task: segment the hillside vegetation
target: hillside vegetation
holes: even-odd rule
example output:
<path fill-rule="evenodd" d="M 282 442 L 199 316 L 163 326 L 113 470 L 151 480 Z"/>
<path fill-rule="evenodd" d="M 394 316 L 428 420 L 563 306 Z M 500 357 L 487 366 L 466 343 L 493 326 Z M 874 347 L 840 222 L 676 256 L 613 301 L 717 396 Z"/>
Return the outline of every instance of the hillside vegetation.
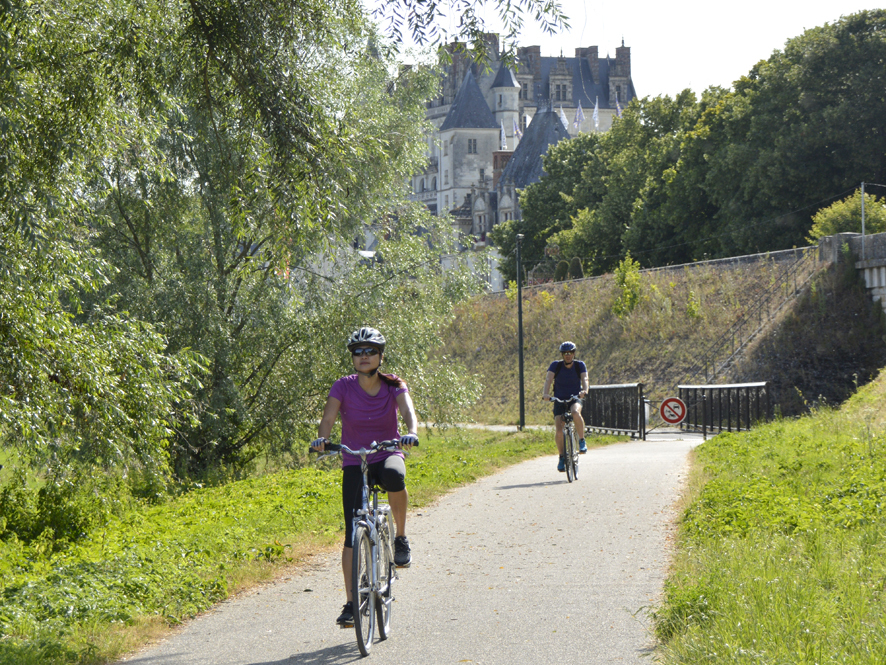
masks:
<path fill-rule="evenodd" d="M 558 343 L 568 339 L 578 344 L 578 359 L 586 361 L 591 385 L 643 382 L 647 396 L 656 401 L 675 392 L 680 381 L 704 382 L 704 376 L 692 376 L 700 355 L 768 289 L 786 267 L 763 255 L 757 261 L 710 262 L 666 270 L 640 271 L 636 283 L 618 287 L 615 274 L 524 289 L 523 320 L 527 424 L 549 424 L 551 407 L 540 399 L 545 373 L 550 362 L 559 358 Z M 832 403 L 839 403 L 886 362 L 886 334 L 882 314 L 869 300 L 852 269 L 821 265 L 819 272 L 799 298 L 792 298 L 763 338 L 749 352 L 732 379 L 773 382 L 785 413 L 801 413 L 808 407 L 803 401 L 823 395 Z M 476 422 L 516 423 L 519 416 L 518 347 L 516 291 L 473 298 L 458 308 L 456 318 L 446 332 L 443 353 L 476 373 L 484 388 L 473 414 Z M 631 311 L 617 315 L 627 291 L 635 290 L 636 302 Z"/>
<path fill-rule="evenodd" d="M 840 410 L 822 406 L 803 419 L 777 421 L 743 434 L 720 434 L 698 448 L 689 501 L 681 522 L 677 557 L 667 582 L 664 603 L 654 612 L 657 633 L 663 644 L 658 654 L 662 663 L 822 663 L 877 664 L 886 662 L 885 586 L 886 572 L 886 410 L 886 373 L 879 378 L 858 391 Z"/>

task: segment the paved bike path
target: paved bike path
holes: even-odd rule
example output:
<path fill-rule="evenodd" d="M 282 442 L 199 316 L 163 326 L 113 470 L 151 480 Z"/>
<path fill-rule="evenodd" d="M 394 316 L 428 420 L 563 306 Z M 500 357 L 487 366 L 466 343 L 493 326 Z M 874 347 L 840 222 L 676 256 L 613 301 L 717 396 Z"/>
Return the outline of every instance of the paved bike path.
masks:
<path fill-rule="evenodd" d="M 374 645 L 370 658 L 396 664 L 478 663 L 484 665 L 565 661 L 581 663 L 649 663 L 652 644 L 646 610 L 657 601 L 667 569 L 676 500 L 688 469 L 688 451 L 702 441 L 699 435 L 652 432 L 647 442 L 637 441 L 594 449 L 581 458 L 578 480 L 570 485 L 556 469 L 555 455 L 525 462 L 451 493 L 433 505 L 410 513 L 408 530 L 414 553 L 413 567 L 401 571 L 395 590 L 392 637 Z M 127 659 L 126 663 L 144 665 L 267 665 L 352 663 L 360 659 L 353 629 L 342 630 L 332 624 L 344 600 L 338 553 L 316 557 L 307 570 L 226 602 L 188 624 L 162 643 Z"/>

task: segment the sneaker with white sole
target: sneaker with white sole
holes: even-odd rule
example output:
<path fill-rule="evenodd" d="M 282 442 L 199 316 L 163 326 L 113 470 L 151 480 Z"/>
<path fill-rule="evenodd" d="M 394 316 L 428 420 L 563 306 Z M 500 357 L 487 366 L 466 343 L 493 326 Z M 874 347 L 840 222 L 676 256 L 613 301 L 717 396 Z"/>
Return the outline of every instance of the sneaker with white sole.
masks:
<path fill-rule="evenodd" d="M 353 612 L 353 603 L 349 600 L 343 607 L 342 612 L 335 622 L 343 628 L 353 627 L 354 623 Z"/>
<path fill-rule="evenodd" d="M 411 566 L 411 551 L 408 539 L 406 536 L 397 536 L 394 541 L 394 562 L 396 566 L 402 568 Z"/>
<path fill-rule="evenodd" d="M 584 438 L 579 439 L 579 453 L 582 454 L 586 454 L 588 449 L 587 448 L 586 443 Z"/>

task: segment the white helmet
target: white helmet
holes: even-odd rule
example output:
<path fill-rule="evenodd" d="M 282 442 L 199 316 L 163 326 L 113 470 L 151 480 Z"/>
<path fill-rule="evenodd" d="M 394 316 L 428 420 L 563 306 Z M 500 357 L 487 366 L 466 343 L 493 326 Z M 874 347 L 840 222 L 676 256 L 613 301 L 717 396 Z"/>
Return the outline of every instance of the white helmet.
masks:
<path fill-rule="evenodd" d="M 347 346 L 349 352 L 353 352 L 354 349 L 360 346 L 371 346 L 379 349 L 380 353 L 384 353 L 386 341 L 383 335 L 376 329 L 369 327 L 361 327 L 350 335 Z"/>

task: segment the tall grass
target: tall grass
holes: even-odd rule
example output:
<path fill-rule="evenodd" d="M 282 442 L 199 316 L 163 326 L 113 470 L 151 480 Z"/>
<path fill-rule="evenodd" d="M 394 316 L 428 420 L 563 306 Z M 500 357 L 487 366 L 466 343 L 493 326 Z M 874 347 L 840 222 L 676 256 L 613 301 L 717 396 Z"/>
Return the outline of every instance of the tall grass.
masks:
<path fill-rule="evenodd" d="M 742 435 L 721 434 L 698 449 L 694 483 L 696 490 L 682 520 L 677 558 L 666 586 L 664 603 L 653 612 L 663 663 L 886 663 L 886 458 L 883 399 L 886 388 L 886 376 L 865 387 L 840 410 L 825 407 L 800 420 L 775 422 Z"/>

